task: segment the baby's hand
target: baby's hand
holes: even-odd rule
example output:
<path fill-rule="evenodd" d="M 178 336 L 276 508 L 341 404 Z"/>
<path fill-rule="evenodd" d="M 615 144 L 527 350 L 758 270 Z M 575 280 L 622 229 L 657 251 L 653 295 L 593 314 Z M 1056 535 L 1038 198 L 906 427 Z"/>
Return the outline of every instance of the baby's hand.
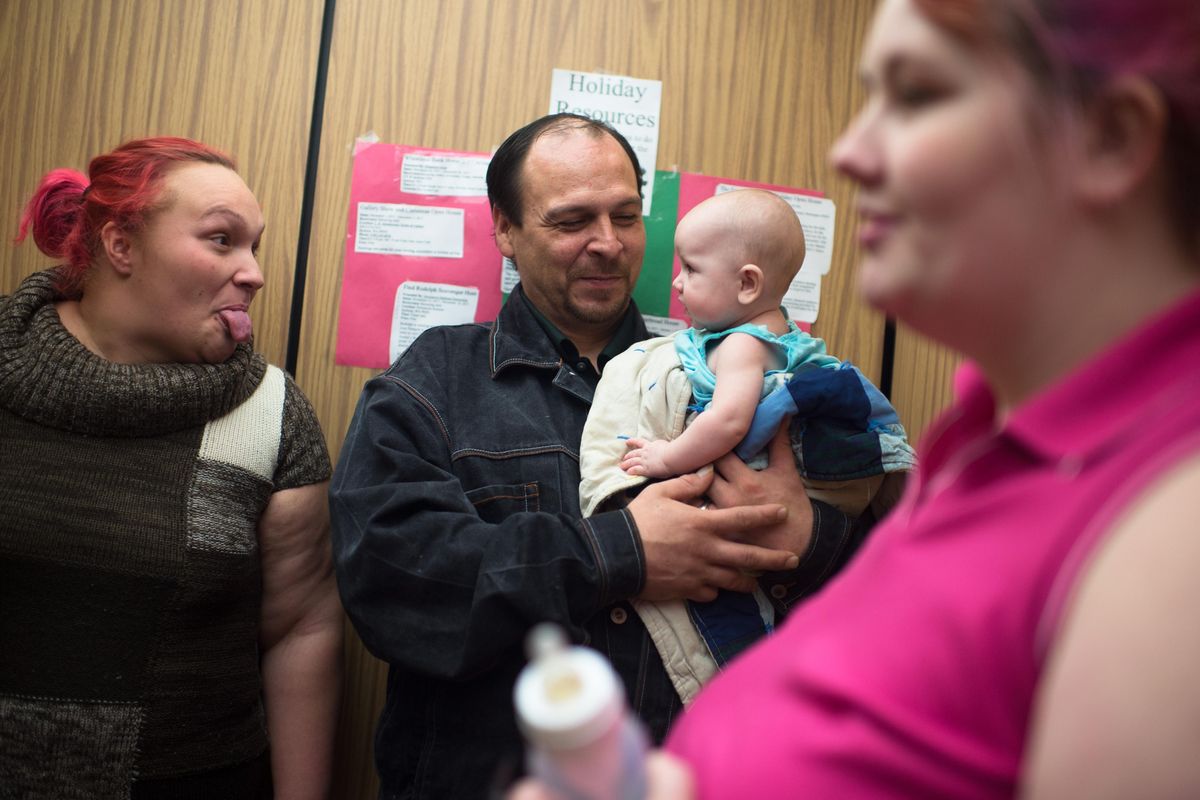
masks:
<path fill-rule="evenodd" d="M 667 466 L 665 460 L 666 449 L 669 443 L 665 440 L 655 440 L 651 441 L 635 438 L 626 441 L 627 451 L 619 466 L 630 475 L 658 478 L 670 477 L 674 474 Z"/>

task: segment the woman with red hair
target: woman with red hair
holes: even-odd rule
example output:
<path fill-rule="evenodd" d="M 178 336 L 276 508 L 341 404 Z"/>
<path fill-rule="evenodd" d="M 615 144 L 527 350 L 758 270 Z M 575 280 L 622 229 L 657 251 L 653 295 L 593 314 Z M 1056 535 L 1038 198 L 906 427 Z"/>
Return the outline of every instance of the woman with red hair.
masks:
<path fill-rule="evenodd" d="M 780 628 L 709 684 L 676 725 L 650 773 L 659 797 L 703 797 L 922 798 L 1200 797 L 1200 634 L 1193 614 L 1200 605 L 1200 529 L 1195 522 L 1200 470 L 1200 2 L 1186 0 L 882 0 L 862 55 L 868 101 L 832 150 L 832 164 L 858 186 L 859 290 L 872 306 L 965 355 L 954 404 L 924 437 L 918 469 L 900 502 L 842 573 Z"/>
<path fill-rule="evenodd" d="M 200 143 L 174 137 L 134 140 L 92 160 L 88 176 L 63 168 L 47 174 L 23 213 L 18 241 L 31 232 L 39 248 L 62 265 L 32 275 L 0 303 L 0 735 L 0 782 L 6 793 L 28 798 L 324 797 L 328 789 L 340 663 L 341 615 L 331 570 L 325 492 L 331 465 L 314 412 L 290 378 L 253 351 L 249 307 L 263 280 L 256 255 L 265 222 L 260 207 L 227 156 Z"/>

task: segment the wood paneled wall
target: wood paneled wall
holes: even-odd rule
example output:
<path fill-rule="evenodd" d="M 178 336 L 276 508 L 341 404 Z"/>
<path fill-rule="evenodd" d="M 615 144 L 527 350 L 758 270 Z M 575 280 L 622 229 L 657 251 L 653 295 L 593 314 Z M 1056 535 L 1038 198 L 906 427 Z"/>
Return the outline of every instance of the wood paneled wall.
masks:
<path fill-rule="evenodd" d="M 179 135 L 201 140 L 234 155 L 242 175 L 262 205 L 267 223 L 260 258 L 266 282 L 252 309 L 258 347 L 273 363 L 284 364 L 321 25 L 322 5 L 314 0 L 208 0 L 202 4 L 168 0 L 50 0 L 35 2 L 12 1 L 0 3 L 0 172 L 0 293 L 11 292 L 25 275 L 52 264 L 30 240 L 15 250 L 8 243 L 16 233 L 19 214 L 43 174 L 57 166 L 86 170 L 88 159 L 129 139 L 152 135 Z"/>
<path fill-rule="evenodd" d="M 840 213 L 832 272 L 825 282 L 816 334 L 826 339 L 831 350 L 878 380 L 882 361 L 883 320 L 856 300 L 852 278 L 853 229 L 850 187 L 827 168 L 826 152 L 861 100 L 857 74 L 859 46 L 874 5 L 871 0 L 407 0 L 338 0 L 331 53 L 308 280 L 296 377 L 314 403 L 335 453 L 362 386 L 375 370 L 334 366 L 333 359 L 354 139 L 371 131 L 386 142 L 481 152 L 491 151 L 513 130 L 547 111 L 552 68 L 566 68 L 663 80 L 663 102 L 658 167 L 825 190 L 836 202 Z M 344 798 L 373 797 L 376 785 L 370 754 L 371 733 L 384 693 L 384 666 L 367 654 L 350 634 L 347 645 L 347 681 L 337 778 Z"/>
<path fill-rule="evenodd" d="M 891 400 L 911 440 L 917 442 L 938 413 L 949 405 L 951 398 L 951 383 L 954 371 L 962 360 L 959 355 L 901 325 L 897 330 L 895 351 L 893 361 L 893 378 Z"/>
<path fill-rule="evenodd" d="M 376 371 L 335 366 L 333 359 L 354 139 L 370 131 L 386 142 L 488 152 L 515 128 L 546 112 L 552 68 L 615 73 L 663 80 L 662 134 L 657 167 L 824 190 L 839 206 L 832 272 L 825 281 L 820 319 L 814 328 L 834 352 L 879 380 L 883 356 L 883 320 L 858 302 L 853 289 L 854 240 L 851 187 L 828 169 L 825 154 L 862 99 L 856 74 L 860 43 L 875 4 L 872 0 L 336 0 L 308 263 L 296 377 L 315 405 L 335 458 L 362 384 Z M 301 210 L 324 0 L 208 0 L 202 4 L 162 0 L 48 0 L 0 3 L 0 183 L 0 229 L 11 239 L 20 209 L 45 171 L 61 165 L 85 169 L 88 158 L 133 137 L 167 133 L 201 139 L 234 154 L 269 221 L 261 257 L 267 284 L 253 308 L 257 345 L 273 363 L 284 364 L 296 254 L 302 243 Z M 357 800 L 376 795 L 371 736 L 383 695 L 384 670 L 348 632 L 345 707 L 340 732 L 336 797 Z M 894 360 L 893 399 L 911 433 L 920 432 L 945 401 L 954 356 L 900 328 Z M 31 243 L 0 249 L 0 294 L 48 262 Z"/>
<path fill-rule="evenodd" d="M 823 289 L 821 317 L 815 328 L 834 352 L 878 379 L 882 356 L 882 319 L 856 301 L 852 286 L 851 190 L 829 170 L 824 154 L 861 100 L 856 75 L 859 46 L 874 0 L 757 0 L 745 3 L 702 0 L 338 0 L 332 47 L 310 265 L 297 377 L 313 402 L 334 448 L 348 424 L 360 387 L 375 371 L 334 366 L 333 356 L 354 139 L 370 131 L 386 142 L 484 152 L 494 148 L 513 130 L 547 111 L 551 70 L 557 67 L 661 79 L 664 83 L 662 127 L 657 166 L 825 190 L 842 211 L 835 242 L 835 265 Z"/>

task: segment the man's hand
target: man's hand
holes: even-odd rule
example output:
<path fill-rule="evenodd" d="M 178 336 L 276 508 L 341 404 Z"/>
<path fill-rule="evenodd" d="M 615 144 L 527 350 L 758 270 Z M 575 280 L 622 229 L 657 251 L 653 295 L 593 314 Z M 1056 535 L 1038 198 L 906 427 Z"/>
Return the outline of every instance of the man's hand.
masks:
<path fill-rule="evenodd" d="M 789 508 L 779 502 L 766 502 L 764 493 L 758 493 L 751 505 L 735 505 L 731 500 L 742 486 L 740 481 L 726 477 L 718 488 L 711 468 L 649 486 L 628 506 L 640 533 L 646 560 L 646 581 L 640 598 L 655 602 L 686 599 L 709 601 L 715 598 L 719 588 L 749 593 L 755 586 L 754 572 L 791 570 L 799 564 L 795 551 L 770 549 L 746 542 L 763 536 L 798 546 L 799 536 L 787 522 Z M 711 488 L 717 492 L 722 508 L 702 509 L 691 503 Z M 803 505 L 783 496 L 786 479 L 776 475 L 768 481 L 781 497 L 803 511 Z M 811 535 L 811 506 L 804 541 Z M 801 497 L 804 490 L 795 476 Z"/>
<path fill-rule="evenodd" d="M 669 442 L 665 440 L 649 440 L 632 438 L 626 441 L 627 452 L 620 463 L 621 469 L 632 475 L 659 478 L 671 477 L 674 473 L 667 466 L 665 457 Z"/>
<path fill-rule="evenodd" d="M 787 516 L 780 521 L 740 531 L 735 540 L 778 550 L 787 550 L 801 557 L 808 550 L 812 534 L 813 509 L 795 465 L 788 429 L 787 419 L 770 441 L 768 453 L 768 467 L 760 471 L 751 470 L 737 455 L 727 454 L 715 463 L 716 476 L 707 493 L 713 507 L 724 508 L 743 505 L 781 504 L 788 508 Z"/>

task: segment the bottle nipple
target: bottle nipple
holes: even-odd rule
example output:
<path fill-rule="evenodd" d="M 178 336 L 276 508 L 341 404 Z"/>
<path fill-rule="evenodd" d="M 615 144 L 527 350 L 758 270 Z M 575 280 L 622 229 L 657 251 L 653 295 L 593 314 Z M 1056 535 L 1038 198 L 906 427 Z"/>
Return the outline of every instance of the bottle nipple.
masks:
<path fill-rule="evenodd" d="M 560 627 L 551 623 L 540 623 L 530 631 L 527 641 L 528 654 L 532 662 L 537 664 L 543 676 L 542 685 L 545 698 L 550 704 L 561 704 L 569 701 L 578 695 L 583 687 L 582 680 L 567 657 L 568 645 L 565 635 Z"/>
<path fill-rule="evenodd" d="M 521 673 L 514 688 L 514 698 L 519 726 L 530 740 L 541 746 L 556 750 L 583 745 L 593 741 L 611 727 L 624 711 L 623 693 L 616 675 L 608 661 L 595 650 L 580 646 L 571 646 L 563 628 L 554 623 L 542 623 L 531 629 L 526 640 L 526 649 L 531 661 Z"/>

